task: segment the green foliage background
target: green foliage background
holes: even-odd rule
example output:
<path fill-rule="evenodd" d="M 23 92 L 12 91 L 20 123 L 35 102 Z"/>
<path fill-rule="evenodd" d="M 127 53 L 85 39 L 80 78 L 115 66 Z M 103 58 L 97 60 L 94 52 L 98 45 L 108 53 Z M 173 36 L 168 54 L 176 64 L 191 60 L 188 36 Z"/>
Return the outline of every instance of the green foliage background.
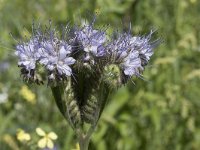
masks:
<path fill-rule="evenodd" d="M 171 1 L 163 0 L 65 0 L 0 0 L 0 95 L 7 94 L 8 96 L 5 102 L 0 102 L 0 150 L 16 150 L 23 149 L 23 145 L 16 138 L 16 132 L 19 127 L 30 133 L 33 138 L 37 139 L 34 134 L 36 127 L 40 127 L 47 131 L 53 131 L 58 135 L 58 139 L 55 143 L 57 149 L 68 150 L 75 148 L 76 140 L 72 131 L 57 109 L 49 88 L 43 86 L 39 87 L 31 84 L 28 88 L 36 94 L 36 104 L 32 104 L 24 99 L 20 93 L 20 89 L 24 84 L 21 79 L 14 52 L 15 39 L 18 40 L 26 35 L 29 36 L 31 32 L 31 25 L 34 20 L 42 24 L 46 24 L 50 18 L 56 26 L 63 24 L 70 20 L 71 23 L 92 18 L 93 14 L 97 13 L 97 25 L 102 26 L 110 24 L 110 30 L 116 30 L 122 27 L 127 30 L 131 21 L 132 27 L 132 33 L 137 34 L 147 33 L 152 29 L 158 29 L 158 37 L 162 37 L 164 40 L 163 44 L 156 49 L 155 54 L 152 59 L 144 74 L 145 80 L 139 79 L 133 79 L 135 84 L 131 83 L 126 87 L 121 88 L 116 94 L 113 94 L 102 116 L 96 131 L 92 137 L 90 145 L 90 150 L 199 150 L 200 146 L 200 17 L 199 12 L 200 4 L 200 0 L 175 0 Z M 38 149 L 36 143 L 27 148 L 28 149 Z M 13 37 L 8 33 L 12 33 Z"/>

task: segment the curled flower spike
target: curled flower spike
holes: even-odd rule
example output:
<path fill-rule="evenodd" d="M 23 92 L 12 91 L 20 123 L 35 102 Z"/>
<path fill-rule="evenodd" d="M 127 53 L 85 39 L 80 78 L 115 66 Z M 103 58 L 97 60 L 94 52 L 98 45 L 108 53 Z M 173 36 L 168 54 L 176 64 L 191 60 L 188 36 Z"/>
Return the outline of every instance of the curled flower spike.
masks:
<path fill-rule="evenodd" d="M 75 63 L 75 59 L 71 56 L 72 47 L 66 42 L 62 40 L 61 40 L 56 36 L 55 31 L 48 30 L 43 33 L 42 32 L 40 28 L 39 27 L 38 32 L 36 28 L 35 30 L 36 30 L 33 36 L 30 40 L 29 42 L 20 44 L 17 45 L 15 54 L 19 57 L 18 65 L 23 68 L 22 69 L 21 71 L 24 79 L 27 81 L 35 82 L 39 84 L 43 83 L 43 79 L 45 79 L 44 74 L 48 75 L 48 81 L 51 80 L 55 80 L 55 81 L 64 77 L 67 77 L 72 75 L 72 70 L 70 66 Z"/>
<path fill-rule="evenodd" d="M 119 64 L 119 67 L 123 70 L 124 74 L 128 76 L 137 75 L 139 74 L 139 68 L 141 68 L 141 61 L 139 57 L 139 53 L 135 48 L 130 42 L 130 35 L 126 34 L 121 34 L 116 38 L 118 39 L 114 39 L 111 43 L 108 44 L 108 50 L 111 55 L 111 60 L 112 58 L 113 63 L 118 64 Z"/>
<path fill-rule="evenodd" d="M 129 53 L 127 57 L 126 56 L 122 65 L 123 71 L 124 69 L 124 74 L 128 76 L 137 75 L 139 75 L 139 68 L 141 68 L 141 62 L 139 57 L 139 53 L 137 51 L 133 51 Z"/>
<path fill-rule="evenodd" d="M 41 54 L 40 60 L 39 62 L 44 65 L 45 65 L 47 69 L 51 72 L 57 70 L 58 74 L 60 75 L 71 76 L 72 72 L 71 68 L 69 66 L 75 63 L 75 59 L 69 56 L 69 55 L 71 52 L 71 46 L 66 43 L 57 43 L 53 41 L 47 41 L 43 42 L 41 47 L 39 50 L 40 56 Z"/>
<path fill-rule="evenodd" d="M 76 30 L 74 34 L 75 34 L 76 42 L 78 42 L 83 50 L 87 53 L 87 55 L 90 53 L 94 55 L 96 57 L 104 56 L 106 54 L 105 52 L 105 48 L 103 46 L 106 40 L 106 36 L 105 32 L 98 30 L 92 29 L 94 28 L 90 25 L 86 25 L 81 29 Z M 88 55 L 86 59 L 87 60 L 89 58 Z"/>
<path fill-rule="evenodd" d="M 130 76 L 134 75 L 139 76 L 140 74 L 140 70 L 143 70 L 146 65 L 147 65 L 149 60 L 153 53 L 153 48 L 158 41 L 150 42 L 151 36 L 153 32 L 151 31 L 149 35 L 147 37 L 131 36 L 132 35 L 126 33 L 122 34 L 119 34 L 116 39 L 115 39 L 110 43 L 109 43 L 107 48 L 111 55 L 114 62 L 120 64 L 121 67 L 125 75 Z"/>
<path fill-rule="evenodd" d="M 31 40 L 27 43 L 25 43 L 17 45 L 15 54 L 19 57 L 19 60 L 18 65 L 21 67 L 23 67 L 28 70 L 35 69 L 36 65 L 36 62 L 39 58 L 38 52 L 37 51 L 39 46 L 37 42 L 34 41 L 36 40 Z"/>
<path fill-rule="evenodd" d="M 39 47 L 38 43 L 34 40 L 31 40 L 27 43 L 23 43 L 16 46 L 16 50 L 15 54 L 17 55 L 19 59 L 18 64 L 21 68 L 22 66 L 22 74 L 26 76 L 28 78 L 32 78 L 34 76 L 34 72 L 36 67 L 36 63 L 39 58 L 38 51 L 38 47 Z"/>
<path fill-rule="evenodd" d="M 139 56 L 141 60 L 141 64 L 143 67 L 147 65 L 149 60 L 150 60 L 150 58 L 153 54 L 153 48 L 155 47 L 156 43 L 160 42 L 159 41 L 155 41 L 151 43 L 150 40 L 151 40 L 151 36 L 153 33 L 153 31 L 151 31 L 149 35 L 145 37 L 145 36 L 143 37 L 135 36 L 130 39 L 130 44 L 134 46 L 137 51 L 139 52 Z"/>

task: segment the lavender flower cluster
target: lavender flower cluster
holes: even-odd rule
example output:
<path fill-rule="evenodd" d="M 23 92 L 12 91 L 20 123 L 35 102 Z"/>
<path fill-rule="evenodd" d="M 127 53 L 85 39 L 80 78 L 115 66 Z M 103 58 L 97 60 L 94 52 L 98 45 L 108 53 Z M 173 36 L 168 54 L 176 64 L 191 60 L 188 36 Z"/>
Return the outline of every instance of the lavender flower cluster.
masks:
<path fill-rule="evenodd" d="M 123 74 L 128 77 L 136 76 L 140 76 L 141 72 L 147 64 L 151 57 L 153 53 L 153 49 L 158 41 L 151 41 L 151 36 L 153 32 L 151 31 L 149 35 L 145 36 L 133 36 L 129 33 L 118 33 L 117 36 L 109 36 L 106 32 L 106 30 L 95 29 L 93 25 L 85 25 L 85 26 L 74 29 L 69 30 L 69 29 L 64 30 L 62 34 L 68 36 L 58 36 L 58 33 L 54 30 L 49 29 L 44 32 L 38 29 L 37 30 L 32 37 L 28 42 L 22 42 L 17 45 L 15 54 L 19 57 L 18 66 L 22 68 L 21 72 L 24 78 L 25 79 L 31 81 L 39 81 L 37 74 L 41 68 L 45 69 L 46 74 L 49 80 L 54 80 L 66 78 L 70 76 L 74 75 L 73 68 L 79 66 L 76 64 L 88 64 L 93 70 L 97 69 L 97 66 L 101 65 L 105 66 L 110 64 L 114 64 L 118 66 Z"/>

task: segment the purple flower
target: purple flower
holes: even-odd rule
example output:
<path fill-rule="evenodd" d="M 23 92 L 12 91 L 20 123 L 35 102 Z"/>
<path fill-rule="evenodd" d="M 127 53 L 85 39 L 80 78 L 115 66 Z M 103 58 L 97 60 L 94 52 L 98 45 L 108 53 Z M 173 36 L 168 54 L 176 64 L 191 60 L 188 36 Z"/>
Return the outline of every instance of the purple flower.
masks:
<path fill-rule="evenodd" d="M 23 43 L 16 46 L 16 51 L 15 53 L 18 57 L 19 58 L 18 65 L 29 71 L 32 70 L 34 70 L 36 66 L 36 62 L 39 58 L 38 49 L 39 46 L 35 39 L 33 40 L 31 40 L 27 43 Z"/>
<path fill-rule="evenodd" d="M 105 49 L 103 45 L 104 44 L 106 40 L 106 36 L 105 32 L 97 30 L 94 30 L 91 25 L 86 25 L 80 30 L 76 30 L 75 33 L 75 37 L 78 43 L 80 43 L 83 49 L 86 53 L 92 53 L 94 56 L 99 57 L 105 55 Z"/>
<path fill-rule="evenodd" d="M 130 52 L 131 50 L 130 39 L 128 35 L 126 34 L 119 34 L 117 38 L 112 40 L 107 46 L 108 52 L 115 57 L 116 61 L 120 61 L 124 58 L 127 57 L 129 51 Z"/>
<path fill-rule="evenodd" d="M 151 42 L 151 36 L 153 32 L 151 31 L 149 35 L 145 36 L 133 36 L 129 33 L 119 33 L 112 37 L 106 34 L 105 30 L 98 29 L 94 29 L 94 21 L 92 24 L 86 25 L 81 28 L 76 28 L 75 30 L 71 30 L 66 27 L 60 35 L 55 29 L 48 28 L 44 31 L 39 27 L 34 30 L 34 34 L 30 41 L 26 43 L 22 43 L 17 45 L 15 54 L 19 57 L 18 64 L 22 69 L 21 70 L 24 79 L 33 82 L 39 82 L 45 80 L 44 74 L 48 74 L 48 81 L 55 81 L 53 80 L 61 81 L 64 77 L 68 77 L 72 75 L 73 71 L 77 73 L 76 70 L 81 71 L 87 71 L 84 69 L 89 69 L 88 71 L 94 72 L 103 70 L 104 66 L 108 65 L 113 64 L 117 65 L 120 69 L 120 71 L 124 77 L 124 79 L 129 78 L 134 75 L 139 77 L 142 70 L 143 71 L 153 53 L 153 49 L 158 42 L 157 41 Z M 78 62 L 75 64 L 76 60 Z"/>
<path fill-rule="evenodd" d="M 59 75 L 62 75 L 71 76 L 72 72 L 71 68 L 69 66 L 75 63 L 75 59 L 69 56 L 69 55 L 71 52 L 71 46 L 66 43 L 62 42 L 58 43 L 53 41 L 44 41 L 42 42 L 42 46 L 39 50 L 40 55 L 41 55 L 39 62 L 44 65 L 45 65 L 48 70 L 50 71 L 57 70 Z"/>
<path fill-rule="evenodd" d="M 149 60 L 153 53 L 153 45 L 154 44 L 150 43 L 151 34 L 154 32 L 152 32 L 146 37 L 134 36 L 130 36 L 132 35 L 126 33 L 122 34 L 118 34 L 117 38 L 113 40 L 112 41 L 112 42 L 108 44 L 107 48 L 109 53 L 114 57 L 114 62 L 120 64 L 121 67 L 125 75 L 129 76 L 136 75 L 136 76 L 140 74 L 139 71 L 144 69 L 144 66 L 146 66 Z"/>
<path fill-rule="evenodd" d="M 139 52 L 139 56 L 141 60 L 142 66 L 146 66 L 148 62 L 150 59 L 150 58 L 153 54 L 153 48 L 155 45 L 155 44 L 157 41 L 151 43 L 150 40 L 151 40 L 151 36 L 153 32 L 152 30 L 149 35 L 145 37 L 145 36 L 143 37 L 135 36 L 131 38 L 130 39 L 130 44 Z"/>
<path fill-rule="evenodd" d="M 125 75 L 130 76 L 135 75 L 139 75 L 139 68 L 141 68 L 141 61 L 139 57 L 139 53 L 130 42 L 130 38 L 131 38 L 129 34 L 119 34 L 117 38 L 113 40 L 112 41 L 107 47 L 108 51 L 110 54 L 114 59 L 115 60 L 111 60 L 115 63 L 119 64 L 120 67 L 123 71 Z"/>
<path fill-rule="evenodd" d="M 124 59 L 124 62 L 122 63 L 122 67 L 124 71 L 124 74 L 128 76 L 137 75 L 139 75 L 139 68 L 141 68 L 141 61 L 139 57 L 139 53 L 138 52 L 134 50 L 135 51 L 131 51 Z"/>

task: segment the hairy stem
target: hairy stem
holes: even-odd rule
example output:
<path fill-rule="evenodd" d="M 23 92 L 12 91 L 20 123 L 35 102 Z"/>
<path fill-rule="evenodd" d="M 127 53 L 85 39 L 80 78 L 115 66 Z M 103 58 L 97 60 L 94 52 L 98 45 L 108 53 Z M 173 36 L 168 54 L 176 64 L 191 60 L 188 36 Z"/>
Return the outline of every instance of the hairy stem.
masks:
<path fill-rule="evenodd" d="M 83 134 L 79 134 L 79 138 L 78 136 L 79 140 L 78 138 L 79 142 L 80 150 L 88 150 L 89 146 L 89 144 L 91 136 L 95 129 L 95 126 L 91 126 L 87 132 L 86 134 L 81 133 Z"/>
<path fill-rule="evenodd" d="M 80 150 L 88 150 L 90 139 L 91 138 L 86 138 L 88 137 L 83 134 L 79 136 L 79 142 Z"/>

